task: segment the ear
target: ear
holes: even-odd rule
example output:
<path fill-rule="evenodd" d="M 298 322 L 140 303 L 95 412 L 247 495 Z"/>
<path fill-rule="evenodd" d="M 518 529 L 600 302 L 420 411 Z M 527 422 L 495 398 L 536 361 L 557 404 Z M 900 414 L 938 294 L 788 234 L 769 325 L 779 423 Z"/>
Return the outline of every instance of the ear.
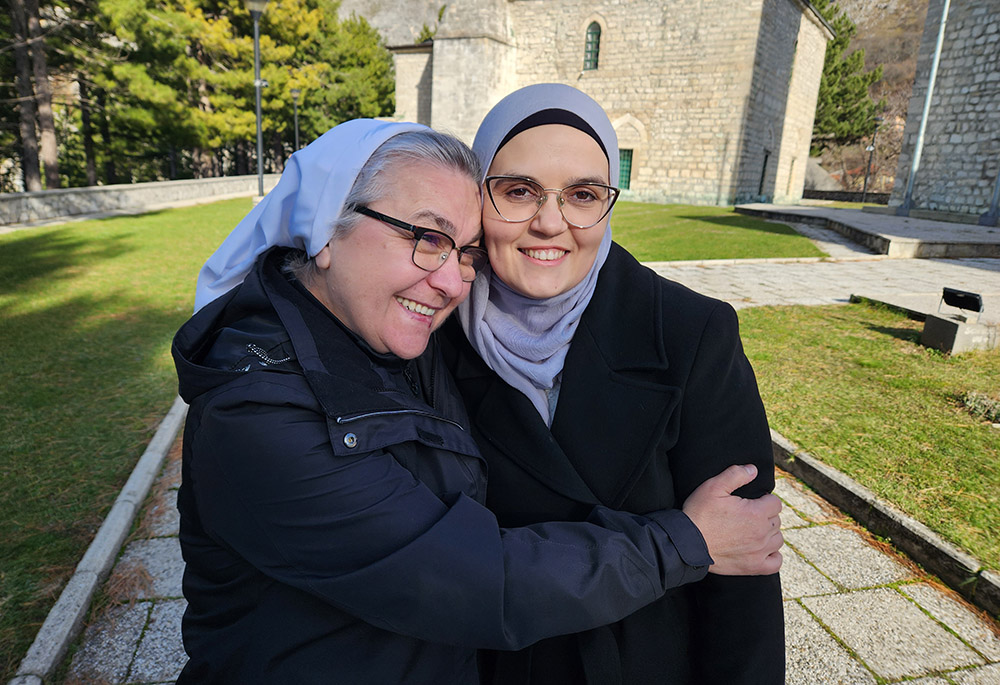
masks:
<path fill-rule="evenodd" d="M 330 268 L 332 262 L 330 245 L 328 243 L 314 256 L 314 260 L 317 267 L 321 269 L 326 270 Z"/>

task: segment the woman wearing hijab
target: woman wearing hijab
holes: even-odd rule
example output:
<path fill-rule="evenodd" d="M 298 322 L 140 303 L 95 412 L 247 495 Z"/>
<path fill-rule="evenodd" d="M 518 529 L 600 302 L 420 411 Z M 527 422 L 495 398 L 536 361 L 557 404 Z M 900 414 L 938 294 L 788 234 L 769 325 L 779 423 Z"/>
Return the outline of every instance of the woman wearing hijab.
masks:
<path fill-rule="evenodd" d="M 773 465 L 768 426 L 751 367 L 743 354 L 734 309 L 655 275 L 611 241 L 609 218 L 618 193 L 618 147 L 613 127 L 601 107 L 582 92 L 565 85 L 543 84 L 520 89 L 499 102 L 485 118 L 472 145 L 485 171 L 483 229 L 491 266 L 473 285 L 469 299 L 459 307 L 460 323 L 445 326 L 446 358 L 466 402 L 476 439 L 490 470 L 487 503 L 502 527 L 584 519 L 595 505 L 641 513 L 679 506 L 705 480 L 735 464 L 754 464 L 757 478 L 735 491 L 741 506 L 780 506 L 773 494 Z M 523 652 L 488 655 L 485 683 L 561 683 L 782 683 L 784 668 L 783 619 L 776 547 L 747 567 L 730 568 L 705 528 L 706 550 L 716 562 L 704 580 L 671 590 L 664 597 L 613 625 L 543 641 Z M 729 511 L 729 526 L 738 527 L 743 516 L 738 506 Z"/>
<path fill-rule="evenodd" d="M 231 233 L 199 274 L 195 314 L 176 334 L 173 350 L 182 396 L 190 405 L 183 444 L 183 482 L 178 497 L 188 605 L 181 627 L 189 660 L 179 683 L 477 683 L 476 648 L 518 649 L 546 636 L 573 632 L 614 621 L 661 596 L 665 589 L 703 578 L 710 560 L 690 519 L 676 510 L 641 517 L 597 508 L 585 523 L 548 523 L 521 529 L 501 529 L 484 505 L 486 474 L 457 393 L 434 348 L 422 356 L 433 332 L 465 296 L 487 257 L 481 248 L 479 166 L 467 146 L 419 125 L 358 120 L 339 125 L 293 157 L 277 185 Z"/>

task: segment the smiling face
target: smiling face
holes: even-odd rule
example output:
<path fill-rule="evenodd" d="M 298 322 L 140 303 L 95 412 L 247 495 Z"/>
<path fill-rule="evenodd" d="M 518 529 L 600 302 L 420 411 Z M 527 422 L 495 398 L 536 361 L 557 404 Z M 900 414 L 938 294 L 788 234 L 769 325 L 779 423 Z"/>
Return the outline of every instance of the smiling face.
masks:
<path fill-rule="evenodd" d="M 489 200 L 483 204 L 483 229 L 493 271 L 503 282 L 523 295 L 538 299 L 551 297 L 567 291 L 582 281 L 594 262 L 607 225 L 607 218 L 587 229 L 571 228 L 561 214 L 555 194 L 550 192 L 537 215 L 528 221 L 511 223 L 502 220 Z M 498 151 L 488 171 L 488 175 L 519 176 L 535 181 L 545 188 L 559 189 L 578 183 L 609 183 L 608 159 L 595 140 L 576 128 L 559 124 L 549 124 L 528 129 L 515 136 Z"/>
<path fill-rule="evenodd" d="M 444 265 L 434 272 L 423 271 L 411 261 L 414 243 L 411 237 L 375 219 L 363 217 L 347 235 L 334 239 L 314 257 L 319 275 L 307 284 L 308 289 L 345 325 L 361 337 L 376 351 L 409 359 L 423 353 L 431 334 L 469 293 L 470 284 L 462 281 L 456 249 Z M 370 208 L 408 223 L 445 232 L 461 247 L 474 243 L 480 234 L 480 194 L 475 182 L 463 173 L 429 164 L 413 163 L 389 168 L 383 186 L 390 189 L 386 196 L 371 204 Z"/>

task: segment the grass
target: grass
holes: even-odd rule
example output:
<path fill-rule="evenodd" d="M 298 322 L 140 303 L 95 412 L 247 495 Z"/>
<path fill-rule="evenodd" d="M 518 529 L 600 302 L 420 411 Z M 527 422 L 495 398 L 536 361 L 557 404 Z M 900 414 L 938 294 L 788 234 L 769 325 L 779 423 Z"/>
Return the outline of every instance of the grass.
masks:
<path fill-rule="evenodd" d="M 1000 568 L 1000 433 L 976 408 L 980 405 L 995 406 L 1000 394 L 1000 350 L 949 356 L 918 345 L 922 324 L 887 309 L 858 304 L 849 306 L 758 308 L 740 310 L 741 329 L 746 351 L 754 367 L 772 427 L 827 464 L 837 468 L 970 553 L 994 570 Z"/>
<path fill-rule="evenodd" d="M 659 205 L 620 201 L 615 207 L 612 219 L 613 234 L 616 240 L 641 261 L 820 257 L 827 256 L 810 241 L 785 225 L 735 213 L 731 207 L 708 207 L 681 205 Z"/>
<path fill-rule="evenodd" d="M 0 673 L 4 682 L 11 677 L 54 600 L 65 584 L 176 394 L 176 381 L 169 349 L 173 333 L 192 311 L 195 276 L 202 263 L 252 205 L 249 198 L 164 212 L 18 231 L 0 236 L 0 348 L 5 352 L 0 371 L 0 483 Z"/>

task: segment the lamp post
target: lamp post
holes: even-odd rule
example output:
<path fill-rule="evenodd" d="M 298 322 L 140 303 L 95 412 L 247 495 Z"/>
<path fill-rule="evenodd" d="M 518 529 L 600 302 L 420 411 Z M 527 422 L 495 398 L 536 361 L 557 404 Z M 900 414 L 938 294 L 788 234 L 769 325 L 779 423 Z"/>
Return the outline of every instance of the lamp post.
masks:
<path fill-rule="evenodd" d="M 869 153 L 865 175 L 861 202 L 865 203 L 868 190 L 869 178 L 871 170 L 877 134 L 880 124 L 882 120 L 881 117 L 875 117 L 875 127 L 870 145 L 866 148 Z"/>
<path fill-rule="evenodd" d="M 253 20 L 254 34 L 254 80 L 256 108 L 256 132 L 257 154 L 258 186 L 258 196 L 262 198 L 264 194 L 263 185 L 263 154 L 261 100 L 261 90 L 265 83 L 261 80 L 260 69 L 259 21 L 269 0 L 245 0 L 246 7 L 249 11 Z"/>
<path fill-rule="evenodd" d="M 298 151 L 299 147 L 299 135 L 298 112 L 298 103 L 301 92 L 301 90 L 297 88 L 290 91 L 293 99 L 294 123 L 294 151 Z"/>

